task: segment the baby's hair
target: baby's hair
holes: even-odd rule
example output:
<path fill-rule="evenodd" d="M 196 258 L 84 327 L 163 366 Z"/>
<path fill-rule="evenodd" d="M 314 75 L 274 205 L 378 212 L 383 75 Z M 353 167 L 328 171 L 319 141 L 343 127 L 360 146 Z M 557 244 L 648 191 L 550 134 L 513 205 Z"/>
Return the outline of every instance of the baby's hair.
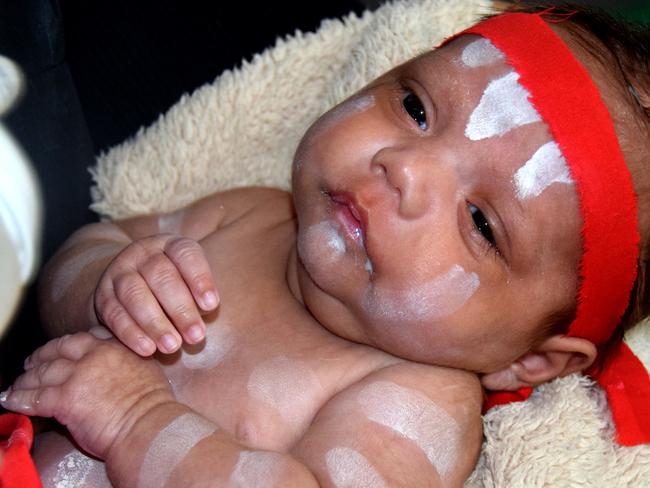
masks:
<path fill-rule="evenodd" d="M 650 27 L 618 18 L 597 7 L 568 2 L 516 2 L 502 5 L 500 12 L 542 13 L 547 22 L 560 25 L 596 60 L 613 76 L 621 98 L 626 101 L 628 109 L 622 114 L 612 114 L 620 143 L 628 166 L 633 177 L 635 190 L 638 198 L 639 228 L 641 239 L 637 277 L 630 298 L 628 307 L 622 318 L 620 331 L 627 329 L 650 314 L 650 271 L 647 264 L 650 259 L 650 172 L 650 65 Z M 550 315 L 543 328 L 545 336 L 567 332 L 573 314 L 563 311 Z"/>

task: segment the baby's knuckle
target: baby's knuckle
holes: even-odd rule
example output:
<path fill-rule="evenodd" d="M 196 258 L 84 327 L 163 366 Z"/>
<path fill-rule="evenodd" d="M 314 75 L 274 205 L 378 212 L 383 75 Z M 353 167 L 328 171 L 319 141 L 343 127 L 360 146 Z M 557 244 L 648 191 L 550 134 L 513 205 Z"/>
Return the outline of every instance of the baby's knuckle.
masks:
<path fill-rule="evenodd" d="M 115 300 L 110 300 L 105 303 L 102 307 L 98 309 L 98 316 L 99 320 L 110 327 L 120 323 L 126 318 L 126 313 L 119 303 Z"/>
<path fill-rule="evenodd" d="M 174 256 L 178 260 L 192 259 L 195 254 L 200 250 L 200 247 L 196 241 L 192 239 L 184 237 L 175 237 L 166 242 L 165 249 L 165 253 Z"/>
<path fill-rule="evenodd" d="M 123 274 L 115 278 L 114 283 L 114 288 L 116 296 L 121 300 L 126 299 L 133 301 L 137 301 L 142 299 L 145 291 L 141 281 L 138 277 L 133 274 L 129 273 L 127 274 Z"/>

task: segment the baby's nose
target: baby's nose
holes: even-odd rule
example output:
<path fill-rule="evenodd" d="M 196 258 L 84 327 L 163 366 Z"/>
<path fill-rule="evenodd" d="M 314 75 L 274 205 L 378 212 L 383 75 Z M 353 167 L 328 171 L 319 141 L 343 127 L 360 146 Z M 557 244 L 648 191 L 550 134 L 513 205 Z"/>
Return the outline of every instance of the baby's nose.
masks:
<path fill-rule="evenodd" d="M 386 183 L 399 195 L 399 214 L 408 219 L 415 219 L 424 215 L 432 204 L 431 193 L 427 187 L 427 182 L 425 162 L 415 154 L 407 150 L 391 149 L 385 148 L 376 153 L 373 159 L 371 167 L 374 174 L 385 179 Z M 430 172 L 434 168 L 429 168 Z"/>

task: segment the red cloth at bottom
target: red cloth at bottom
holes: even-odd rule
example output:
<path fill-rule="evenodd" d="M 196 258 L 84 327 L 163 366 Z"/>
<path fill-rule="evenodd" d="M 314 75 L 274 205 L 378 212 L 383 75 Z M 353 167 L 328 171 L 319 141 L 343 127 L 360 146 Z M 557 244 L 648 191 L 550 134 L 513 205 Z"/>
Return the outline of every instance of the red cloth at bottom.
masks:
<path fill-rule="evenodd" d="M 32 425 L 28 417 L 14 413 L 0 414 L 0 488 L 43 488 L 30 454 L 33 437 Z"/>

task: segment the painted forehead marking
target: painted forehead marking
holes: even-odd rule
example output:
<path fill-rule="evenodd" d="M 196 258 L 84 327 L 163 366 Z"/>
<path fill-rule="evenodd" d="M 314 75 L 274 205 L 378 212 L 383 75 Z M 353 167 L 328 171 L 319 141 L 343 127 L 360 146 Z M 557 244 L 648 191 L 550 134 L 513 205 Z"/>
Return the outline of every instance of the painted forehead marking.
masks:
<path fill-rule="evenodd" d="M 361 488 L 382 488 L 387 486 L 385 481 L 368 460 L 360 453 L 352 448 L 344 447 L 337 447 L 329 450 L 326 454 L 326 463 L 328 472 L 332 481 L 337 488 L 346 488 L 350 487 Z"/>
<path fill-rule="evenodd" d="M 368 419 L 391 429 L 416 443 L 427 457 L 429 461 L 437 470 L 440 476 L 444 476 L 450 472 L 457 457 L 457 443 L 459 436 L 459 428 L 456 422 L 445 410 L 438 406 L 420 392 L 386 381 L 377 381 L 365 387 L 359 394 L 357 401 L 362 407 Z"/>
<path fill-rule="evenodd" d="M 551 141 L 540 147 L 531 158 L 520 168 L 516 172 L 514 176 L 515 190 L 517 198 L 522 200 L 540 195 L 546 188 L 555 183 L 573 184 L 566 161 L 559 147 L 556 143 Z"/>
<path fill-rule="evenodd" d="M 470 140 L 477 141 L 496 136 L 501 136 L 515 128 L 542 120 L 539 114 L 529 101 L 529 92 L 518 82 L 519 74 L 513 71 L 502 77 L 490 82 L 486 88 L 478 105 L 471 115 L 465 130 L 465 134 Z"/>
<path fill-rule="evenodd" d="M 494 64 L 505 59 L 503 53 L 488 39 L 482 38 L 472 42 L 466 46 L 463 50 L 461 57 L 462 62 L 468 67 L 474 68 Z"/>

